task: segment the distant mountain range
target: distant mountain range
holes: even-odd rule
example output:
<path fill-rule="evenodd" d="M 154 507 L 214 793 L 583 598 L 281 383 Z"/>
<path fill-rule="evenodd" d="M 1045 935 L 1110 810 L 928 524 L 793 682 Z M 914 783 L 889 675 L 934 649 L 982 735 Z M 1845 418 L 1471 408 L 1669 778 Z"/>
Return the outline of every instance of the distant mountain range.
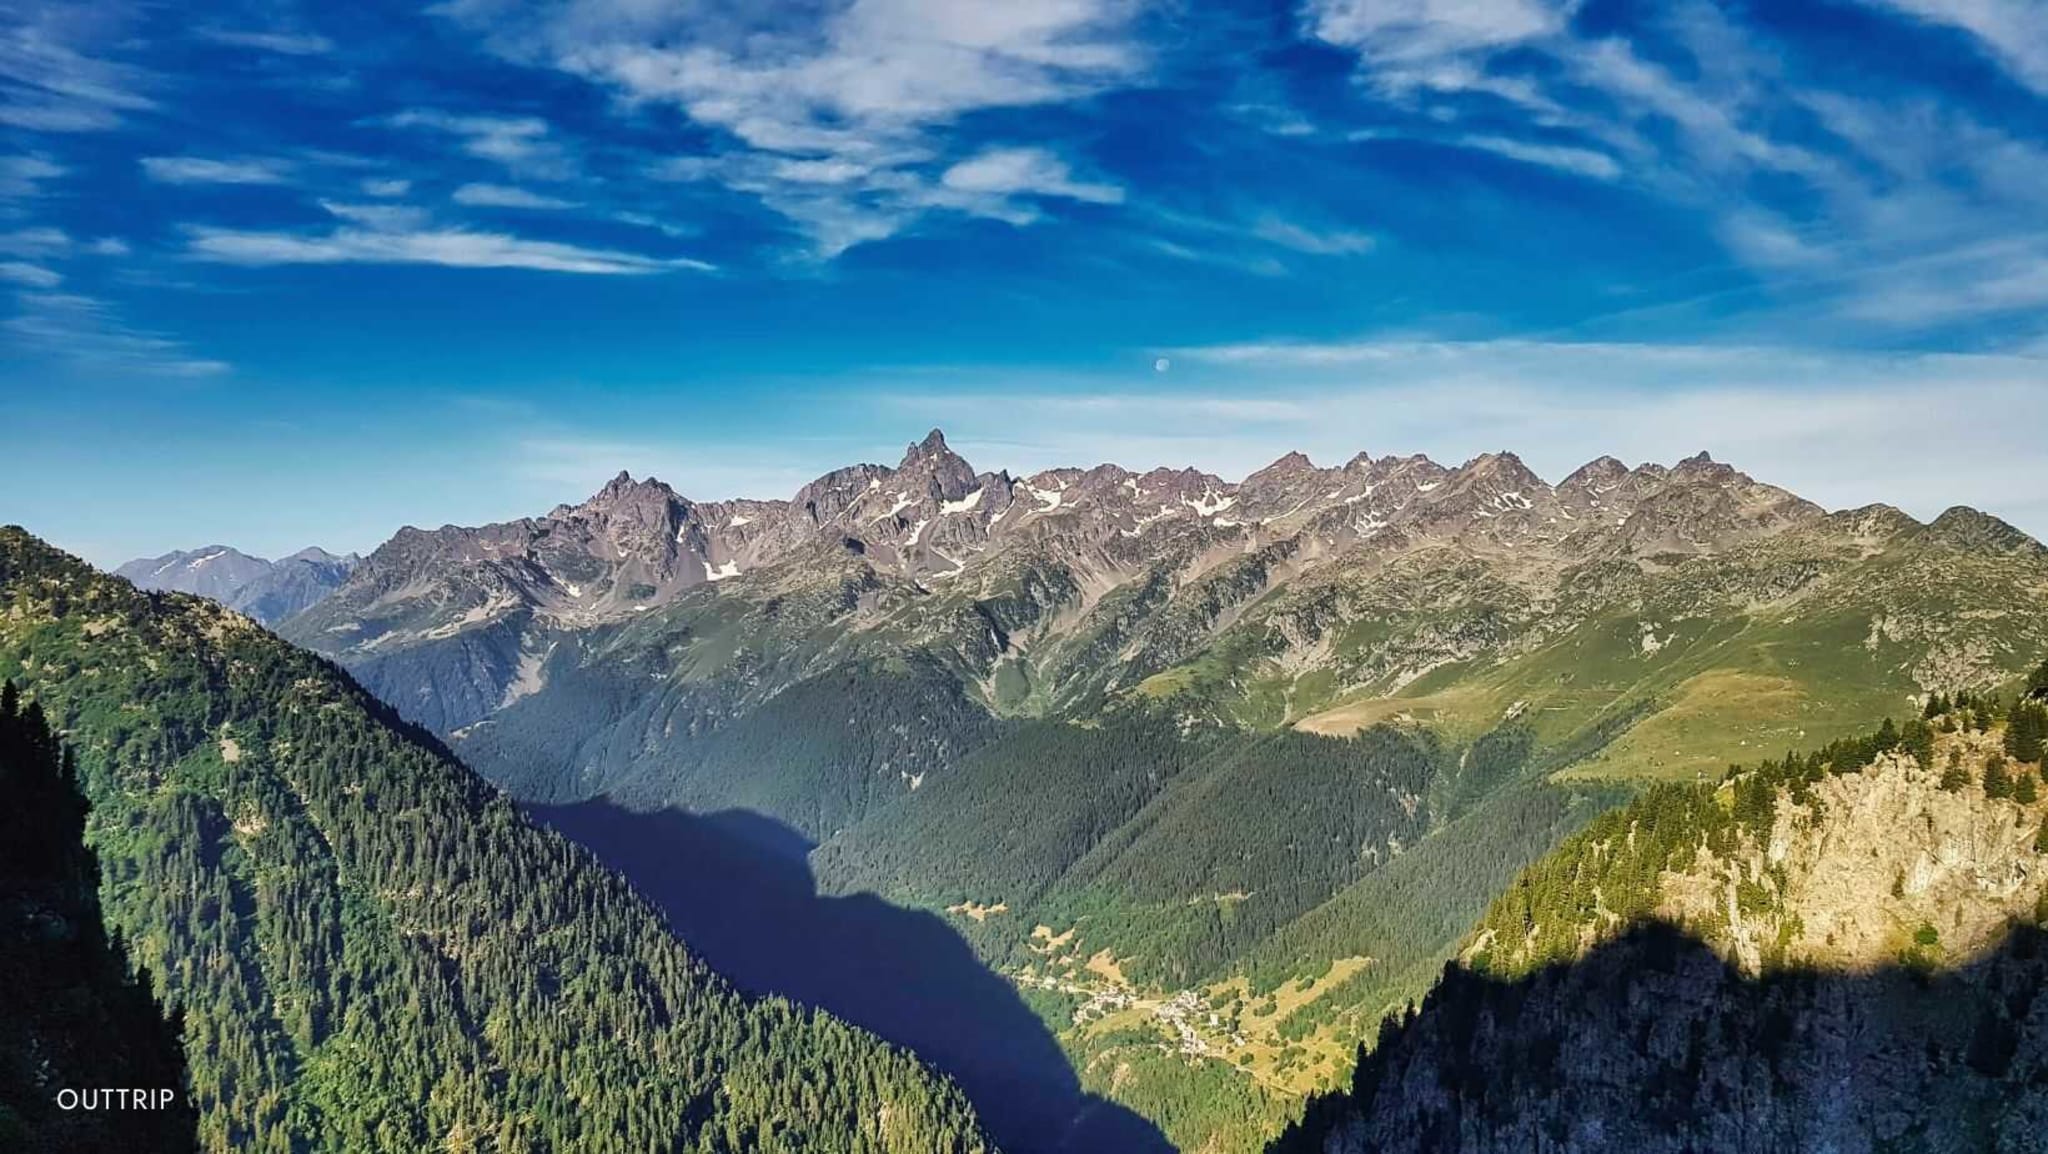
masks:
<path fill-rule="evenodd" d="M 1959 507 L 1926 526 L 1885 505 L 1833 513 L 1700 454 L 1671 467 L 1596 459 L 1552 486 L 1505 452 L 1447 468 L 1422 457 L 1357 458 L 1325 469 L 1294 453 L 1234 484 L 1194 470 L 1054 469 L 1025 478 L 973 470 L 934 430 L 893 468 L 861 464 L 826 474 L 786 501 L 692 502 L 659 482 L 620 475 L 589 500 L 533 518 L 476 528 L 404 529 L 365 560 L 331 596 L 285 626 L 290 637 L 337 656 L 415 719 L 451 736 L 626 648 L 646 648 L 687 620 L 701 637 L 716 617 L 751 702 L 854 657 L 926 652 L 996 714 L 1088 711 L 1142 693 L 1190 717 L 1343 732 L 1401 710 L 1469 731 L 1490 726 L 1519 701 L 1559 740 L 1598 722 L 1613 698 L 1561 688 L 1545 652 L 1590 645 L 1623 690 L 1661 669 L 1635 696 L 1712 697 L 1711 669 L 1781 679 L 1792 692 L 1833 669 L 1756 658 L 1764 641 L 1711 625 L 1813 633 L 1817 611 L 1862 613 L 1854 642 L 1870 659 L 1847 678 L 1861 690 L 1882 682 L 1886 697 L 2007 674 L 2048 635 L 2041 623 L 1986 615 L 1926 622 L 1921 594 L 1961 574 L 1918 570 L 1952 555 L 2024 584 L 2048 551 L 1997 519 Z M 1840 703 L 1839 725 L 1852 727 L 1871 712 L 1869 700 Z M 1953 582 L 1964 600 L 1992 592 Z M 701 665 L 685 684 L 718 678 Z"/>
<path fill-rule="evenodd" d="M 1385 1009 L 1420 995 L 1516 872 L 1649 781 L 1715 781 L 1729 765 L 1848 737 L 1941 691 L 1998 689 L 2048 653 L 2048 549 L 1990 515 L 1957 507 L 1926 524 L 1884 505 L 1832 512 L 1701 454 L 1668 466 L 1597 459 L 1552 484 L 1506 452 L 1447 467 L 1423 457 L 1358 457 L 1329 468 L 1292 453 L 1236 483 L 1191 469 L 1058 468 L 1023 477 L 976 470 L 933 431 L 897 462 L 835 469 L 784 500 L 698 501 L 623 473 L 584 502 L 500 525 L 401 530 L 278 632 L 343 663 L 364 685 L 522 800 L 754 810 L 804 834 L 822 893 L 870 893 L 944 917 L 986 961 L 1042 1001 L 1087 1090 L 1131 1105 L 1186 1150 L 1254 1151 L 1293 1114 L 1303 1093 L 1339 1084 Z"/>
<path fill-rule="evenodd" d="M 273 562 L 218 545 L 127 562 L 113 571 L 143 589 L 191 593 L 213 599 L 269 625 L 309 608 L 343 583 L 360 559 L 355 553 L 341 557 L 312 546 Z"/>

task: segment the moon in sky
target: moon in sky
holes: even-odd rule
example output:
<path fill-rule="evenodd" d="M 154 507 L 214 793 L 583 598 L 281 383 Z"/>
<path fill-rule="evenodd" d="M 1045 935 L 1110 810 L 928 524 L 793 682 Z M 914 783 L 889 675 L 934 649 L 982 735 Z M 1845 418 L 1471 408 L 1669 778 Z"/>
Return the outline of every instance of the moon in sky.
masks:
<path fill-rule="evenodd" d="M 1171 359 L 1164 357 L 1160 357 L 1155 360 L 1153 366 L 1156 373 L 1165 373 L 1171 368 L 1172 364 Z"/>

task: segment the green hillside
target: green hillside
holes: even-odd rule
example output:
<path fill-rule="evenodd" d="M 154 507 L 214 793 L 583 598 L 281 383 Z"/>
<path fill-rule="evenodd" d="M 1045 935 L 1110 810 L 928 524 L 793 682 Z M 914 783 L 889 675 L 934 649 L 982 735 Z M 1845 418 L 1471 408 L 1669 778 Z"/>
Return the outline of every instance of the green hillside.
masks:
<path fill-rule="evenodd" d="M 324 661 L 289 647 L 243 618 L 195 598 L 141 594 L 14 529 L 0 530 L 0 668 L 64 729 L 94 808 L 89 837 L 103 864 L 107 915 L 184 1020 L 202 1147 L 215 1150 L 779 1151 L 972 1152 L 989 1148 L 959 1092 L 908 1056 L 830 1018 L 774 1000 L 747 1002 L 692 958 L 648 906 L 580 849 L 527 823 L 509 802 Z"/>
<path fill-rule="evenodd" d="M 1788 534 L 1722 554 L 1688 558 L 1656 574 L 1590 565 L 1569 576 L 1549 622 L 1531 628 L 1488 660 L 1449 662 L 1387 694 L 1361 693 L 1314 710 L 1298 722 L 1312 731 L 1338 733 L 1391 717 L 1411 716 L 1454 734 L 1480 734 L 1508 714 L 1526 718 L 1544 748 L 1566 746 L 1601 728 L 1617 729 L 1611 741 L 1571 770 L 1575 776 L 1691 780 L 1773 751 L 1849 737 L 1875 716 L 1900 712 L 1933 688 L 1965 682 L 1982 685 L 2019 671 L 2048 643 L 2047 556 L 2025 538 L 1983 541 L 1982 515 L 1954 510 L 1930 526 L 1901 526 L 1885 517 L 1879 533 L 1844 513 L 1828 519 L 1830 532 Z"/>
<path fill-rule="evenodd" d="M 1720 1148 L 2002 1151 L 2037 1149 L 2047 1111 L 2048 1025 L 2040 1004 L 2048 920 L 2048 825 L 2041 763 L 2048 732 L 2048 663 L 2006 693 L 1937 693 L 1909 720 L 1732 771 L 1716 782 L 1659 784 L 1598 817 L 1521 873 L 1493 900 L 1420 1008 L 1388 1018 L 1343 1092 L 1317 1098 L 1271 1153 L 1525 1149 L 1562 1134 L 1656 1150 Z"/>
<path fill-rule="evenodd" d="M 83 839 L 88 807 L 78 789 L 71 755 L 58 743 L 37 703 L 22 705 L 13 682 L 0 683 L 0 862 L 0 1149 L 62 1154 L 99 1154 L 107 1151 L 164 1154 L 195 1150 L 195 1114 L 190 1103 L 178 1020 L 167 1017 L 153 995 L 148 972 L 131 972 L 125 946 L 103 924 L 99 894 L 100 870 Z M 99 1101 L 67 1103 L 61 1095 L 118 1087 L 145 1095 L 140 1108 L 110 1108 Z"/>

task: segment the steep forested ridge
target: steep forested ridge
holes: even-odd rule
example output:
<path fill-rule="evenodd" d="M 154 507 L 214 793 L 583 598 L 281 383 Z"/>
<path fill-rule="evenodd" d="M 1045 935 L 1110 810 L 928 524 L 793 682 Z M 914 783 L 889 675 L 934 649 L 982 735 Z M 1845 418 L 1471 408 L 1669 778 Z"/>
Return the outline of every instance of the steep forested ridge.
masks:
<path fill-rule="evenodd" d="M 509 802 L 326 662 L 292 648 L 237 615 L 190 596 L 143 594 L 11 528 L 0 530 L 0 677 L 16 678 L 75 746 L 83 788 L 95 807 L 89 837 L 103 864 L 108 917 L 162 984 L 166 1004 L 183 1014 L 202 1145 L 215 1150 L 791 1151 L 972 1152 L 989 1148 L 959 1091 L 906 1054 L 837 1021 L 773 999 L 749 1003 L 694 959 L 638 896 L 581 850 L 527 822 Z"/>
<path fill-rule="evenodd" d="M 2048 1145 L 2048 1000 L 2048 823 L 2040 777 L 2042 705 L 1965 692 L 1930 696 L 1922 717 L 1733 772 L 1719 783 L 1660 786 L 1600 817 L 1529 868 L 1494 903 L 1419 1010 L 1388 1022 L 1345 1093 L 1317 1101 L 1273 1154 L 1429 1151 L 1632 1150 L 2038 1151 Z M 2048 688 L 2047 665 L 2023 689 Z"/>
<path fill-rule="evenodd" d="M 986 959 L 1021 983 L 1060 1030 L 1086 1085 L 1139 1109 L 1187 1149 L 1255 1150 L 1295 1112 L 1297 1096 L 1349 1070 L 1352 1040 L 1370 1029 L 1388 1003 L 1422 994 L 1451 946 L 1516 870 L 1614 799 L 1613 791 L 1555 787 L 1533 779 L 1526 733 L 1512 724 L 1470 750 L 1445 748 L 1426 728 L 1384 725 L 1345 738 L 1181 723 L 1161 711 L 1135 708 L 1086 725 L 1050 720 L 1004 722 L 998 736 L 816 849 L 811 861 L 831 893 L 879 892 L 905 904 L 945 910 Z"/>
<path fill-rule="evenodd" d="M 195 1115 L 189 1103 L 178 1021 L 166 1016 L 152 994 L 147 973 L 131 973 L 124 945 L 106 932 L 100 909 L 98 864 L 83 840 L 88 805 L 78 790 L 70 754 L 58 744 L 37 704 L 22 706 L 12 682 L 0 686 L 0 889 L 0 1150 L 68 1154 L 168 1154 L 195 1149 Z M 143 1101 L 101 1102 L 100 1090 L 144 1091 Z M 92 1093 L 92 1101 L 60 1100 L 60 1092 Z"/>

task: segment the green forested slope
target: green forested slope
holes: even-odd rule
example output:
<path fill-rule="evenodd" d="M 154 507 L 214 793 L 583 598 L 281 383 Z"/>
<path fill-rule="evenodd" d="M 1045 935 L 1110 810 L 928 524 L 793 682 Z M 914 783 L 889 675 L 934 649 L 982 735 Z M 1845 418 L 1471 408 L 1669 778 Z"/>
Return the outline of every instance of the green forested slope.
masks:
<path fill-rule="evenodd" d="M 1089 725 L 1051 719 L 1005 723 L 997 737 L 820 846 L 812 858 L 822 885 L 841 893 L 870 889 L 903 903 L 944 910 L 991 964 L 1015 976 L 1058 1029 L 1086 1084 L 1142 1111 L 1187 1149 L 1252 1151 L 1294 1111 L 1298 1095 L 1334 1080 L 1386 1005 L 1421 995 L 1456 941 L 1516 871 L 1622 793 L 1557 787 L 1536 780 L 1553 763 L 1533 756 L 1526 728 L 1512 723 L 1468 748 L 1446 748 L 1423 727 L 1383 725 L 1349 738 L 1193 724 L 1143 707 L 1116 711 Z"/>
<path fill-rule="evenodd" d="M 1730 772 L 1722 782 L 1660 785 L 1597 818 L 1525 870 L 1493 902 L 1420 1010 L 1388 1023 L 1344 1094 L 1321 1099 L 1273 1151 L 1331 1154 L 1442 1149 L 1512 1152 L 1555 1141 L 1591 1150 L 1842 1149 L 2005 1152 L 2039 1150 L 2048 1125 L 2048 1004 L 2038 997 L 2048 974 L 2048 822 L 2040 767 L 2048 731 L 2048 664 L 2008 695 L 1934 694 L 1918 717 Z"/>
<path fill-rule="evenodd" d="M 151 992 L 147 973 L 131 973 L 123 943 L 109 936 L 101 918 L 98 865 L 83 841 L 87 812 L 69 754 L 60 747 L 36 703 L 22 708 L 13 683 L 0 684 L 0 892 L 0 1150 L 69 1154 L 164 1154 L 195 1149 L 195 1115 L 190 1105 L 177 1020 L 167 1018 Z M 60 1091 L 98 1091 L 112 1086 L 146 1093 L 148 1105 L 60 1102 Z"/>
<path fill-rule="evenodd" d="M 844 1024 L 772 999 L 750 1004 L 692 958 L 643 901 L 581 850 L 527 823 L 513 806 L 324 661 L 293 649 L 240 617 L 190 597 L 143 595 L 12 528 L 0 530 L 0 677 L 16 678 L 76 747 L 84 789 L 95 805 L 90 838 L 103 863 L 108 917 L 161 982 L 167 1004 L 184 1014 L 202 1145 L 213 1150 L 885 1151 L 903 1154 L 988 1149 L 961 1095 L 913 1059 Z"/>

